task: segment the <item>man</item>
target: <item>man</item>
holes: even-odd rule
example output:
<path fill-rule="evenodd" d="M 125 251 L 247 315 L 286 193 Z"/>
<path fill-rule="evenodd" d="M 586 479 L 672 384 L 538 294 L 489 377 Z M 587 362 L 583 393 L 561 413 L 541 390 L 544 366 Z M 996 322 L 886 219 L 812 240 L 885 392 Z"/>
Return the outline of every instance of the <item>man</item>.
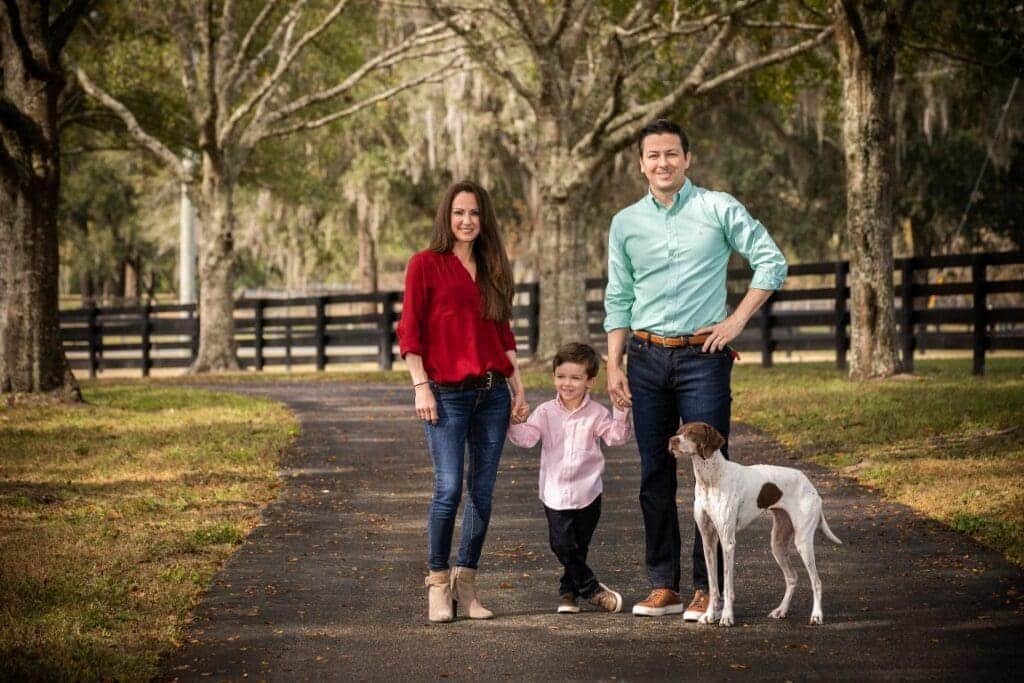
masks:
<path fill-rule="evenodd" d="M 685 612 L 679 594 L 681 545 L 676 502 L 677 481 L 675 460 L 668 450 L 668 441 L 682 422 L 703 421 L 715 427 L 727 440 L 721 451 L 728 457 L 731 394 L 730 381 L 733 358 L 729 343 L 740 334 L 751 317 L 786 279 L 786 260 L 763 226 L 731 195 L 695 187 L 686 175 L 691 159 L 688 139 L 678 124 L 657 119 L 639 133 L 640 170 L 649 183 L 649 192 L 643 199 L 619 212 L 612 220 L 609 237 L 605 330 L 608 334 L 608 390 L 616 407 L 633 407 L 635 432 L 641 458 L 640 501 L 645 525 L 647 573 L 652 590 L 648 597 L 634 606 L 633 615 L 654 616 L 683 613 L 686 620 L 696 621 L 708 606 L 708 579 L 701 538 L 696 528 L 692 554 L 694 596 Z M 755 271 L 748 291 L 731 316 L 726 311 L 726 280 L 728 260 L 733 249 L 745 257 Z M 621 359 L 628 345 L 628 364 L 624 373 Z"/>

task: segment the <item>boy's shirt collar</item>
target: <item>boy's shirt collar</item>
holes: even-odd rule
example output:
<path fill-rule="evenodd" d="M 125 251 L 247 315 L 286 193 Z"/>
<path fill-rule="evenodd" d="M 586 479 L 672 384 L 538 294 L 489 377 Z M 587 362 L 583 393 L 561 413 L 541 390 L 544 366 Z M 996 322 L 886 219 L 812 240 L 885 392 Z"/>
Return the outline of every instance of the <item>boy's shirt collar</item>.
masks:
<path fill-rule="evenodd" d="M 575 409 L 569 409 L 563 402 L 560 395 L 556 394 L 555 402 L 562 411 L 569 415 L 571 415 L 581 410 L 589 404 L 590 400 L 590 396 L 589 391 L 587 391 L 580 403 Z"/>

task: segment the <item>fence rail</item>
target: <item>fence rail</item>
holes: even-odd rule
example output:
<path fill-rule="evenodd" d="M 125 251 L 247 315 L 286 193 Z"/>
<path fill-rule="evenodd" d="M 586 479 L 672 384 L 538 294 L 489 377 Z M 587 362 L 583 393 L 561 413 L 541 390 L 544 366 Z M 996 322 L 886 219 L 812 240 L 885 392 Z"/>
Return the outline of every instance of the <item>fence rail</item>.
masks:
<path fill-rule="evenodd" d="M 986 351 L 1024 348 L 1024 251 L 899 259 L 895 261 L 898 328 L 906 367 L 912 371 L 915 353 L 930 349 L 971 349 L 975 374 L 983 374 Z M 270 366 L 314 365 L 318 371 L 340 363 L 374 362 L 382 369 L 391 369 L 396 353 L 395 325 L 400 317 L 402 292 L 388 291 L 369 294 L 342 294 L 275 299 L 242 299 L 235 303 L 235 327 L 240 365 L 260 370 Z M 139 368 L 144 377 L 154 368 L 183 368 L 191 364 L 198 350 L 199 322 L 194 305 L 149 305 L 102 308 L 93 304 L 82 309 L 61 311 L 62 340 L 73 369 L 87 369 L 91 378 L 106 369 Z M 763 366 L 771 366 L 775 353 L 811 350 L 834 350 L 837 366 L 845 367 L 849 344 L 849 264 L 843 261 L 791 265 L 786 289 L 776 292 L 734 344 L 739 351 L 760 351 Z M 517 286 L 512 322 L 520 354 L 535 354 L 539 335 L 539 284 L 525 283 Z M 592 342 L 603 345 L 603 279 L 587 279 L 588 327 Z M 730 270 L 729 306 L 736 306 L 749 275 L 748 270 Z"/>

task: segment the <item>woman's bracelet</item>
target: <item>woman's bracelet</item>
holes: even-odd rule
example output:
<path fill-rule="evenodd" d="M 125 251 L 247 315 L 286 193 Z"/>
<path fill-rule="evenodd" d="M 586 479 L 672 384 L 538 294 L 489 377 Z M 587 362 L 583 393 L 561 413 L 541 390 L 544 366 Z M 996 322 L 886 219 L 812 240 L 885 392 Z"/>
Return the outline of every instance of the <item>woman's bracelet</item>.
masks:
<path fill-rule="evenodd" d="M 414 390 L 415 389 L 423 385 L 429 384 L 429 380 L 426 380 L 421 382 L 415 383 L 413 385 Z"/>

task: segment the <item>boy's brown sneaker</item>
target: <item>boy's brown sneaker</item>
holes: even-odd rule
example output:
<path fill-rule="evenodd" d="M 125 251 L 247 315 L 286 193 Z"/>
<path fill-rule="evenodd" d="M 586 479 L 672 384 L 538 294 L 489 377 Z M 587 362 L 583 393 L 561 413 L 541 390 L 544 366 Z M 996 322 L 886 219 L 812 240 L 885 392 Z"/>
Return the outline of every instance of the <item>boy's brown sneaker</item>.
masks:
<path fill-rule="evenodd" d="M 632 611 L 635 616 L 660 616 L 670 614 L 679 614 L 683 612 L 683 605 L 677 592 L 667 588 L 657 588 L 652 590 L 648 597 L 644 600 L 635 604 Z"/>
<path fill-rule="evenodd" d="M 579 612 L 578 599 L 575 593 L 568 592 L 562 594 L 560 597 L 560 602 L 556 613 L 563 614 L 574 614 Z"/>
<path fill-rule="evenodd" d="M 612 590 L 602 583 L 599 583 L 599 590 L 587 599 L 589 603 L 598 607 L 608 612 L 615 613 L 621 611 L 623 602 L 621 594 Z"/>

